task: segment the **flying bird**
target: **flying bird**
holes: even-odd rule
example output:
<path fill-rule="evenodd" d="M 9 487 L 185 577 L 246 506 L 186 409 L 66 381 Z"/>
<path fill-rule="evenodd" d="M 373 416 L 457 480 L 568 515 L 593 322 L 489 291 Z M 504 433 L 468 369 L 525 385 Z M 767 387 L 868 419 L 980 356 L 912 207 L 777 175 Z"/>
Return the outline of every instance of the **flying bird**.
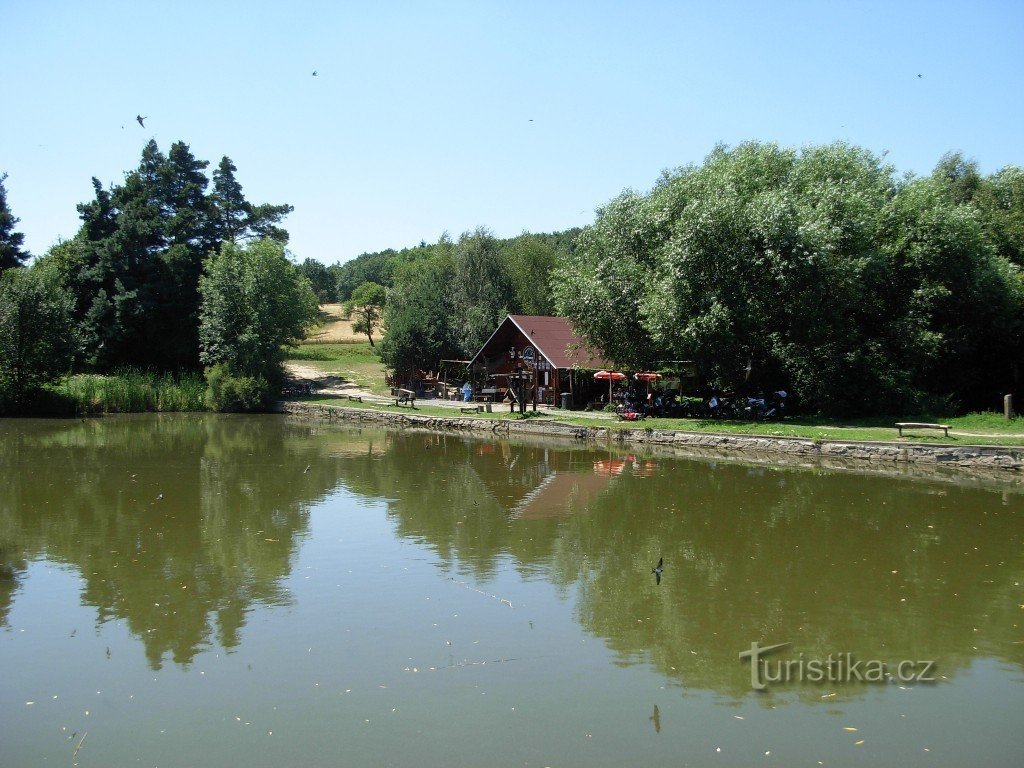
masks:
<path fill-rule="evenodd" d="M 312 76 L 314 77 L 318 76 L 318 72 L 319 71 L 315 70 L 312 72 Z"/>
<path fill-rule="evenodd" d="M 920 80 L 923 76 L 920 72 L 917 76 Z"/>
<path fill-rule="evenodd" d="M 145 127 L 144 124 L 144 120 L 149 118 L 146 116 L 137 115 L 136 119 L 140 126 Z"/>
<path fill-rule="evenodd" d="M 662 575 L 663 567 L 663 556 L 659 561 L 656 567 L 650 571 L 656 576 L 656 584 L 660 585 Z"/>
<path fill-rule="evenodd" d="M 654 706 L 653 715 L 649 719 L 653 722 L 656 733 L 660 733 L 661 727 L 661 723 L 659 707 L 656 703 Z"/>

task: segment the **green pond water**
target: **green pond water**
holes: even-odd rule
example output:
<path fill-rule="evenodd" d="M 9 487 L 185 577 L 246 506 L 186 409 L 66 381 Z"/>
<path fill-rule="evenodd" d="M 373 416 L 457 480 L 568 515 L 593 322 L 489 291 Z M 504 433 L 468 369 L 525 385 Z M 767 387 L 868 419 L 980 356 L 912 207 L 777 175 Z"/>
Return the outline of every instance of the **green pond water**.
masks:
<path fill-rule="evenodd" d="M 274 417 L 186 415 L 0 422 L 0 766 L 540 766 L 1015 766 L 1024 764 L 1024 502 L 1019 484 L 920 478 L 639 454 L 568 444 L 493 442 L 462 437 L 316 426 Z M 832 680 L 799 679 L 795 664 L 829 659 L 844 659 L 935 664 L 913 668 L 935 682 L 850 680 L 834 667 Z M 752 645 L 791 644 L 765 657 L 765 691 L 752 689 L 751 663 L 738 657 Z M 650 571 L 662 556 L 665 568 L 660 585 Z M 773 680 L 785 661 L 791 662 L 789 680 Z"/>

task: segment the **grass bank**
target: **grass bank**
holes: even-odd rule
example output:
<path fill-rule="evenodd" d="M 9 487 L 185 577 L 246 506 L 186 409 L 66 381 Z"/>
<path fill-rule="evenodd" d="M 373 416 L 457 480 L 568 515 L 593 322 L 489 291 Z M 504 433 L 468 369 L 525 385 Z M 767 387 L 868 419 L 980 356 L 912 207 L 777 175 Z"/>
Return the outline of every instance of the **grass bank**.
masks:
<path fill-rule="evenodd" d="M 1024 446 L 1024 419 L 1005 420 L 1000 413 L 973 413 L 958 417 L 944 418 L 928 415 L 912 417 L 874 417 L 865 419 L 845 420 L 810 417 L 788 418 L 782 422 L 753 422 L 733 420 L 667 419 L 652 418 L 637 422 L 625 422 L 583 412 L 554 410 L 527 415 L 529 419 L 555 421 L 576 426 L 631 430 L 654 430 L 801 438 L 815 440 L 947 444 L 951 446 L 984 444 L 989 445 Z M 392 405 L 353 402 L 346 399 L 323 396 L 303 399 L 327 405 L 394 411 L 410 410 L 417 415 L 444 417 L 499 420 L 517 419 L 519 414 L 510 414 L 506 406 L 495 409 L 493 413 L 464 414 L 451 408 L 429 405 L 429 400 L 417 401 L 415 409 L 397 408 Z M 894 425 L 895 421 L 913 421 L 948 424 L 951 429 L 948 439 L 939 430 L 908 430 L 901 439 Z"/>

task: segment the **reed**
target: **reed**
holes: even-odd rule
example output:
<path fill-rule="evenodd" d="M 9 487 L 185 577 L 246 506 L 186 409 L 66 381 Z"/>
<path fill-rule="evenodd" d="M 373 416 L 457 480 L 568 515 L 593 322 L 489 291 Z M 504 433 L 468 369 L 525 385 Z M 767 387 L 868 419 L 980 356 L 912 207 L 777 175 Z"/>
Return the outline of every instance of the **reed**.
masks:
<path fill-rule="evenodd" d="M 204 403 L 205 384 L 200 374 L 188 373 L 177 375 L 132 369 L 123 369 L 111 375 L 81 374 L 70 377 L 54 387 L 59 394 L 72 401 L 77 413 L 125 413 L 202 411 L 207 409 Z"/>

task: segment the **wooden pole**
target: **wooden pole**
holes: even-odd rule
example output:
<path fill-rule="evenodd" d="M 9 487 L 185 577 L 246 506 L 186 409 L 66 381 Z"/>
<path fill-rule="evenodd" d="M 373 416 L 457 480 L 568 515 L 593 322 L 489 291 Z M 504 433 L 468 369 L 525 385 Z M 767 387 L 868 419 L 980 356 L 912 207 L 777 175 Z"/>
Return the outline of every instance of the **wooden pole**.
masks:
<path fill-rule="evenodd" d="M 1004 415 L 1005 419 L 1010 420 L 1014 418 L 1015 414 L 1013 406 L 1013 394 L 1006 394 L 1004 397 Z"/>

